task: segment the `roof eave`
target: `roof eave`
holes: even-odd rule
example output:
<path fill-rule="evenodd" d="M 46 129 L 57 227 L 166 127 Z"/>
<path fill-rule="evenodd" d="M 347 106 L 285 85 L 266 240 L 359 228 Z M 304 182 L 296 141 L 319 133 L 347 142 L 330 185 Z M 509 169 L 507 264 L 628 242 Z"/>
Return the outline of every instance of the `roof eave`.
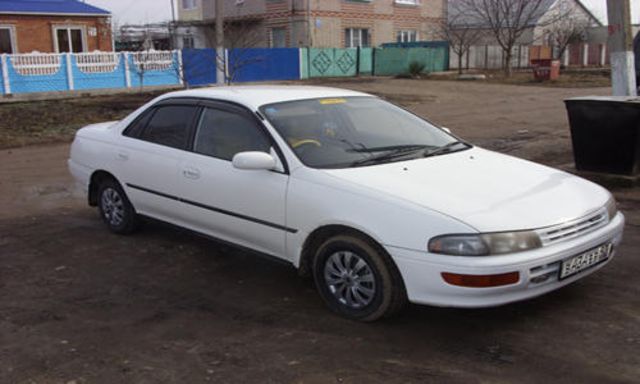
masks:
<path fill-rule="evenodd" d="M 18 15 L 22 16 L 26 15 L 45 16 L 67 16 L 88 17 L 110 17 L 113 15 L 110 13 L 71 13 L 49 12 L 24 12 L 4 11 L 0 11 L 0 15 Z"/>

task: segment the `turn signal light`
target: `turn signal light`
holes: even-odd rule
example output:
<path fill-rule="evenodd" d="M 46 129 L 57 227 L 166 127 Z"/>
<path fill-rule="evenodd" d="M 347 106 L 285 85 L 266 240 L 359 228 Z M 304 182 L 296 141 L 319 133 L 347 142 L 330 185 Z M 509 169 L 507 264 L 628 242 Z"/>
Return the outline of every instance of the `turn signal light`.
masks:
<path fill-rule="evenodd" d="M 495 287 L 509 285 L 517 283 L 520 279 L 519 272 L 514 272 L 492 275 L 469 275 L 449 273 L 444 272 L 442 275 L 443 279 L 448 283 L 456 286 L 476 288 L 491 287 Z"/>

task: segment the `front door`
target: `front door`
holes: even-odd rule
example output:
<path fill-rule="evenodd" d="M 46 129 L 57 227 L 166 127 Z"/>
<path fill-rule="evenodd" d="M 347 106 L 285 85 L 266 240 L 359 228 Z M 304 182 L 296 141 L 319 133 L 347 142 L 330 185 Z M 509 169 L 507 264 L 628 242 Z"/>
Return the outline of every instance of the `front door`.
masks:
<path fill-rule="evenodd" d="M 288 177 L 274 149 L 275 144 L 254 115 L 242 108 L 222 103 L 206 103 L 196 125 L 192 151 L 185 158 L 181 168 L 181 195 L 187 203 L 185 207 L 193 223 L 198 226 L 198 230 L 219 238 L 279 257 L 284 257 L 285 234 L 296 230 L 286 226 L 285 217 L 285 201 Z M 239 170 L 232 166 L 232 159 L 235 154 L 246 151 L 261 151 L 273 154 L 281 165 L 280 171 L 254 170 Z"/>

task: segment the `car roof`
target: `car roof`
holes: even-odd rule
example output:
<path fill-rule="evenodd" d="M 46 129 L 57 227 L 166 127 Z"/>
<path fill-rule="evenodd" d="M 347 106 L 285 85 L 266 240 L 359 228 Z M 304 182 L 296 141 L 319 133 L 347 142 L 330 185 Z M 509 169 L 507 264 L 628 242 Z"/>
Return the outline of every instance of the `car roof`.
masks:
<path fill-rule="evenodd" d="M 336 88 L 311 86 L 283 85 L 263 85 L 261 86 L 227 86 L 203 88 L 173 92 L 163 95 L 161 99 L 180 97 L 190 97 L 229 101 L 241 104 L 253 109 L 257 109 L 261 106 L 274 103 L 308 99 L 365 96 L 372 96 L 365 93 Z"/>

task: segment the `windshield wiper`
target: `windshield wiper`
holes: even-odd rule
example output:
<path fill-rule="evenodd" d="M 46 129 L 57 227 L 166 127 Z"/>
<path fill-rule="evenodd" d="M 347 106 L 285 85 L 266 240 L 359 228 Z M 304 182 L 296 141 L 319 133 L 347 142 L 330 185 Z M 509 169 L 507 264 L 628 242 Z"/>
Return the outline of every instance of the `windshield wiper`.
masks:
<path fill-rule="evenodd" d="M 352 152 L 360 152 L 373 153 L 375 152 L 404 151 L 420 150 L 432 146 L 413 144 L 399 145 L 389 146 L 373 147 L 369 148 L 360 143 L 357 143 L 362 147 L 358 148 L 352 147 L 353 148 L 347 151 Z"/>
<path fill-rule="evenodd" d="M 395 159 L 395 158 L 402 157 L 415 152 L 419 152 L 431 147 L 427 145 L 404 145 L 400 146 L 388 147 L 368 148 L 367 152 L 387 151 L 379 155 L 372 156 L 367 158 L 355 161 L 351 163 L 351 166 L 358 166 L 370 164 L 376 164 L 384 162 Z"/>
<path fill-rule="evenodd" d="M 460 141 L 454 141 L 435 149 L 431 151 L 425 151 L 424 156 L 424 157 L 428 157 L 437 156 L 442 154 L 452 152 L 453 148 L 459 145 L 463 145 L 467 148 L 469 148 L 470 144 Z"/>

